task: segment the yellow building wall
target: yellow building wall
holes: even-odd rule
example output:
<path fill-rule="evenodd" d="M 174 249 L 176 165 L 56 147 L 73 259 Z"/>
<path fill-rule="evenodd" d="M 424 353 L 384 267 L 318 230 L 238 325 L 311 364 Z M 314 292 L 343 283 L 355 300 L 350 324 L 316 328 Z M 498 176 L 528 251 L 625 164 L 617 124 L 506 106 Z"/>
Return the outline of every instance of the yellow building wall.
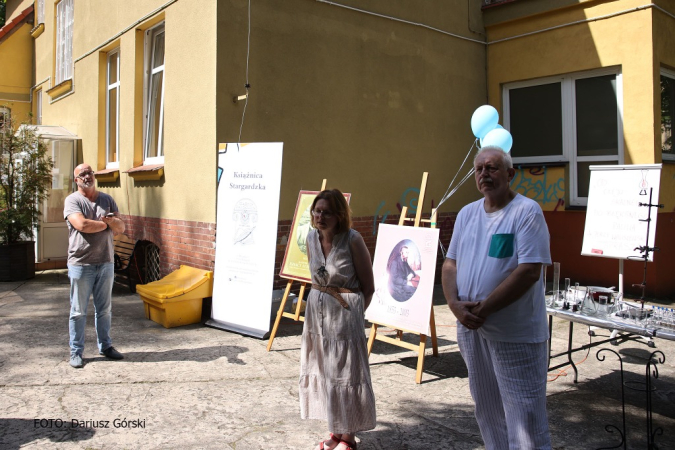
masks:
<path fill-rule="evenodd" d="M 215 125 L 216 2 L 207 0 L 95 2 L 75 0 L 74 13 L 73 59 L 74 63 L 72 92 L 58 98 L 43 97 L 43 124 L 63 126 L 82 138 L 82 159 L 98 170 L 105 168 L 105 121 L 99 122 L 105 79 L 100 62 L 106 52 L 116 47 L 120 47 L 120 124 L 119 143 L 120 177 L 117 183 L 99 183 L 99 190 L 113 195 L 122 213 L 136 216 L 168 218 L 202 222 L 215 222 L 215 169 L 216 154 Z M 138 99 L 143 99 L 143 60 L 142 31 L 163 17 L 166 28 L 164 119 L 164 178 L 155 182 L 136 182 L 123 172 L 137 165 L 133 162 L 141 158 L 137 142 L 142 142 L 142 115 L 136 108 Z M 44 33 L 36 39 L 36 78 L 45 91 L 54 86 L 53 73 L 54 19 L 55 7 L 47 1 Z"/>
<path fill-rule="evenodd" d="M 653 163 L 655 159 L 653 143 L 654 93 L 654 80 L 652 74 L 652 9 L 647 9 L 615 16 L 610 19 L 592 21 L 563 27 L 500 42 L 496 41 L 596 17 L 604 16 L 644 5 L 645 1 L 624 0 L 613 2 L 588 1 L 573 7 L 519 20 L 488 28 L 488 84 L 490 103 L 502 110 L 502 85 L 510 82 L 611 67 L 620 67 L 623 80 L 623 123 L 625 142 L 624 163 L 629 164 L 640 164 Z"/>
<path fill-rule="evenodd" d="M 388 0 L 361 0 L 356 6 L 360 9 L 431 26 L 478 42 L 470 41 L 432 30 L 310 0 L 264 0 L 253 3 L 249 70 L 250 94 L 240 141 L 285 142 L 279 215 L 282 220 L 291 220 L 300 189 L 318 190 L 324 178 L 330 186 L 352 193 L 351 207 L 355 216 L 399 215 L 399 207 L 416 208 L 423 171 L 430 172 L 423 210 L 429 214 L 432 204 L 437 205 L 475 140 L 470 127 L 470 118 L 476 108 L 485 103 L 485 49 L 479 0 L 464 1 L 428 0 L 421 2 L 392 2 Z M 244 103 L 233 103 L 232 98 L 245 93 L 247 44 L 247 1 L 224 0 L 219 2 L 218 43 L 218 115 L 217 138 L 220 143 L 238 141 Z M 455 211 L 479 196 L 471 178 L 441 209 L 441 213 Z M 456 183 L 471 169 L 473 153 L 457 178 Z"/>
<path fill-rule="evenodd" d="M 9 22 L 19 15 L 27 8 L 31 6 L 34 2 L 34 0 L 7 0 L 6 4 L 5 15 L 5 23 Z"/>
<path fill-rule="evenodd" d="M 25 22 L 14 29 L 0 41 L 0 105 L 10 108 L 12 118 L 19 123 L 30 120 L 31 104 L 30 99 L 32 76 L 32 40 L 30 33 L 32 25 Z"/>
<path fill-rule="evenodd" d="M 428 29 L 308 0 L 261 0 L 252 8 L 249 68 L 250 95 L 240 141 L 245 142 L 284 142 L 280 219 L 291 219 L 299 189 L 319 189 L 322 180 L 354 194 L 352 205 L 355 216 L 398 214 L 401 206 L 415 207 L 423 171 L 430 172 L 424 212 L 439 202 L 474 141 L 469 122 L 473 110 L 485 102 L 485 49 L 479 1 L 431 1 L 424 4 L 395 4 L 382 0 L 367 0 L 359 8 L 431 26 L 468 39 L 463 39 Z M 75 0 L 73 91 L 59 98 L 43 97 L 42 124 L 63 126 L 82 138 L 82 159 L 100 170 L 104 168 L 103 110 L 102 54 L 119 45 L 121 53 L 120 181 L 98 185 L 113 196 L 126 215 L 215 223 L 217 144 L 238 141 L 244 105 L 231 100 L 245 91 L 248 20 L 248 2 L 237 0 L 206 0 L 95 2 Z M 142 38 L 136 35 L 163 15 L 166 22 L 164 133 L 164 178 L 155 182 L 136 182 L 122 172 L 139 164 L 142 139 Z M 46 1 L 44 33 L 35 39 L 36 88 L 45 92 L 53 87 L 55 6 Z M 455 211 L 479 196 L 471 180 L 444 205 L 441 212 Z M 461 179 L 470 168 L 470 158 L 457 179 Z"/>
<path fill-rule="evenodd" d="M 624 164 L 652 164 L 661 162 L 659 121 L 660 113 L 659 67 L 675 67 L 673 50 L 675 27 L 673 18 L 650 6 L 651 2 L 643 0 L 599 1 L 591 0 L 574 5 L 556 8 L 549 4 L 550 12 L 533 11 L 528 15 L 524 1 L 517 13 L 498 12 L 488 21 L 488 92 L 490 103 L 502 111 L 502 86 L 506 83 L 598 69 L 605 67 L 619 67 L 622 73 L 623 103 Z M 666 204 L 665 211 L 673 211 L 675 207 L 675 171 L 672 163 L 665 162 L 662 173 L 661 202 Z M 672 8 L 672 2 L 661 2 L 664 9 Z M 558 4 L 573 4 L 557 0 Z"/>
<path fill-rule="evenodd" d="M 675 70 L 675 24 L 675 19 L 662 11 L 658 10 L 654 12 L 653 38 L 654 44 L 654 82 L 656 99 L 660 99 L 659 81 L 661 68 Z M 675 161 L 663 161 L 659 202 L 664 204 L 663 212 L 675 212 Z M 657 162 L 661 162 L 660 153 L 661 147 L 660 120 L 654 120 L 654 145 L 657 155 Z M 655 2 L 672 14 L 675 13 L 672 2 L 661 1 Z M 660 103 L 656 102 L 654 112 L 655 118 L 660 118 Z"/>

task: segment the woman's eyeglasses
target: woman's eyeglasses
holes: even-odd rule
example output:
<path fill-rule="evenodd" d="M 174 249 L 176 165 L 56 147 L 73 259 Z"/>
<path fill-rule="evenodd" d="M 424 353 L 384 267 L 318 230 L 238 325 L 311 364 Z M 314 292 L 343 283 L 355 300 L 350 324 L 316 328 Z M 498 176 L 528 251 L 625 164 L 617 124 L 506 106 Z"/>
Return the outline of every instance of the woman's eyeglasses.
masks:
<path fill-rule="evenodd" d="M 333 213 L 329 211 L 313 210 L 311 212 L 314 217 L 318 218 L 322 216 L 326 219 L 331 219 L 334 215 Z"/>

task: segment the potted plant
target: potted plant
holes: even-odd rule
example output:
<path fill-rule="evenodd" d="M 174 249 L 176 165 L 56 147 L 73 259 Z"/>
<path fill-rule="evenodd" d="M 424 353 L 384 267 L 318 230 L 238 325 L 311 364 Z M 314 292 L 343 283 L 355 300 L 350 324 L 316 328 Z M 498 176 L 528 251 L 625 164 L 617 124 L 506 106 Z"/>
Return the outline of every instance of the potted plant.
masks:
<path fill-rule="evenodd" d="M 0 124 L 0 281 L 13 281 L 31 278 L 35 276 L 35 250 L 34 233 L 39 225 L 39 204 L 47 197 L 52 181 L 53 161 L 47 155 L 47 148 L 30 125 L 26 124 L 17 128 L 15 122 L 11 119 Z"/>

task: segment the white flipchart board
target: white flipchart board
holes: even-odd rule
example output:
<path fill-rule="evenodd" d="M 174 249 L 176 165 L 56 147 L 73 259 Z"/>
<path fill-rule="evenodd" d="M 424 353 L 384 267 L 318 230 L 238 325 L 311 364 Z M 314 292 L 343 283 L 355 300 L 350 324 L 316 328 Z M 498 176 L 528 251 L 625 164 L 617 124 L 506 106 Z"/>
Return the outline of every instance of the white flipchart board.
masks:
<path fill-rule="evenodd" d="M 581 254 L 587 256 L 592 256 L 619 259 L 619 291 L 623 293 L 623 259 L 642 260 L 642 254 L 635 248 L 647 245 L 654 248 L 657 216 L 657 209 L 639 205 L 650 203 L 650 191 L 651 189 L 651 204 L 658 204 L 661 167 L 660 163 L 650 165 L 622 165 L 590 166 L 591 173 L 584 235 Z M 650 252 L 648 260 L 653 262 L 653 252 Z M 647 217 L 651 219 L 648 227 Z"/>
<path fill-rule="evenodd" d="M 633 259 L 642 255 L 634 248 L 643 246 L 648 242 L 650 247 L 654 247 L 657 213 L 656 208 L 652 208 L 649 229 L 649 238 L 647 242 L 647 219 L 650 208 L 638 205 L 642 203 L 649 204 L 650 187 L 652 191 L 652 204 L 658 203 L 659 195 L 661 164 L 652 165 L 634 165 L 590 166 L 591 174 L 583 243 L 581 251 L 582 255 L 621 259 Z M 653 261 L 653 252 L 648 260 Z"/>
<path fill-rule="evenodd" d="M 212 305 L 212 317 L 205 325 L 256 337 L 262 338 L 269 332 L 275 262 L 283 143 L 260 143 L 238 144 L 234 143 L 219 151 L 218 160 L 219 177 L 217 203 L 216 245 Z"/>

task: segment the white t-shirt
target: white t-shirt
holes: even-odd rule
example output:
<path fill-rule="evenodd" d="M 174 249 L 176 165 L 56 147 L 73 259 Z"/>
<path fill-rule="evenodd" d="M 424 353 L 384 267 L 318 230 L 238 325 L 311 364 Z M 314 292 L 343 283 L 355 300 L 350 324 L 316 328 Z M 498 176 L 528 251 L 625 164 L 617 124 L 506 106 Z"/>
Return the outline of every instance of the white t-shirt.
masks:
<path fill-rule="evenodd" d="M 539 205 L 532 200 L 519 194 L 504 208 L 493 213 L 485 213 L 483 198 L 464 207 L 458 214 L 447 256 L 456 261 L 458 294 L 460 301 L 482 301 L 522 263 L 534 263 L 551 264 L 548 228 Z M 546 342 L 548 335 L 543 280 L 541 274 L 539 279 L 520 299 L 489 316 L 478 330 L 484 338 L 496 341 L 528 343 Z M 465 328 L 458 323 L 458 330 Z"/>

